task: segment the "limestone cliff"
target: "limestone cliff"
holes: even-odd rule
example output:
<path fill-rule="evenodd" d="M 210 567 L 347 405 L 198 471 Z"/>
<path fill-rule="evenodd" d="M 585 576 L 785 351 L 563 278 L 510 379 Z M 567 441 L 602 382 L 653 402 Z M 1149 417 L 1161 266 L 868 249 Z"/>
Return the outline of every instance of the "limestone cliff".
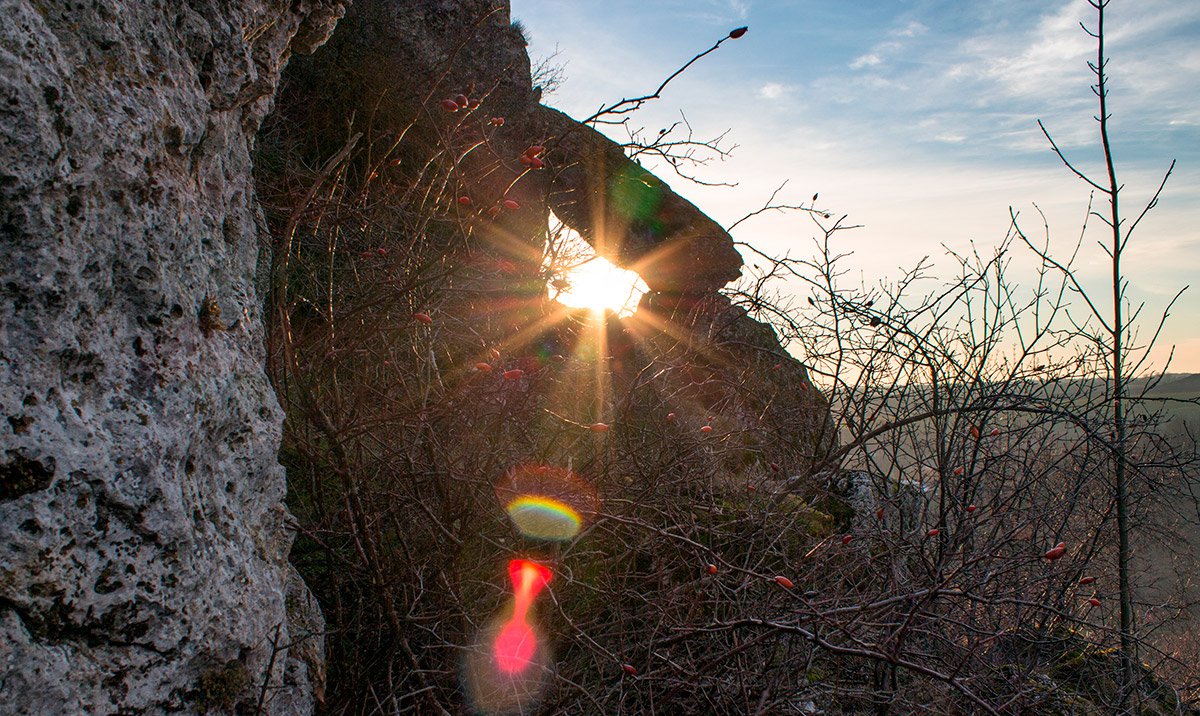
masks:
<path fill-rule="evenodd" d="M 260 298 L 251 283 L 261 240 L 249 154 L 284 63 L 293 52 L 309 52 L 323 41 L 343 10 L 336 0 L 163 2 L 5 0 L 0 3 L 0 286 L 0 401 L 7 419 L 0 428 L 0 712 L 34 714 L 223 712 L 260 706 L 270 713 L 303 713 L 312 709 L 311 675 L 290 649 L 310 635 L 289 631 L 284 610 L 288 577 L 284 474 L 276 461 L 281 413 L 264 374 Z"/>

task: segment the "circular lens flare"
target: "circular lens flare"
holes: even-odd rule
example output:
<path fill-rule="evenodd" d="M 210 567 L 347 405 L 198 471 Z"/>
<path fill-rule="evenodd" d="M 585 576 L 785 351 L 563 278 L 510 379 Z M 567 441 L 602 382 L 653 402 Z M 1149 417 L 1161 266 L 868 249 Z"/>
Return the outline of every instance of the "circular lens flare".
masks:
<path fill-rule="evenodd" d="M 505 510 L 519 531 L 530 538 L 552 541 L 566 541 L 578 534 L 582 525 L 582 516 L 567 504 L 554 498 L 537 495 L 523 495 L 506 504 Z"/>
<path fill-rule="evenodd" d="M 499 716 L 503 714 L 526 714 L 533 710 L 544 690 L 552 661 L 549 648 L 540 637 L 537 628 L 527 622 L 517 625 L 503 612 L 484 629 L 474 647 L 466 651 L 462 672 L 464 689 L 471 703 L 473 712 L 487 716 Z M 503 656 L 497 653 L 498 643 L 503 638 L 512 642 L 504 646 Z M 504 637 L 506 631 L 512 636 Z"/>
<path fill-rule="evenodd" d="M 536 637 L 531 627 L 523 621 L 509 621 L 498 636 L 494 644 L 494 653 L 497 665 L 501 671 L 510 674 L 523 672 L 532 665 L 537 646 Z"/>
<path fill-rule="evenodd" d="M 594 491 L 584 480 L 565 469 L 536 465 L 520 465 L 509 470 L 495 485 L 497 497 L 513 524 L 521 534 L 531 539 L 546 541 L 567 541 L 577 536 L 587 521 L 599 508 L 599 500 Z"/>

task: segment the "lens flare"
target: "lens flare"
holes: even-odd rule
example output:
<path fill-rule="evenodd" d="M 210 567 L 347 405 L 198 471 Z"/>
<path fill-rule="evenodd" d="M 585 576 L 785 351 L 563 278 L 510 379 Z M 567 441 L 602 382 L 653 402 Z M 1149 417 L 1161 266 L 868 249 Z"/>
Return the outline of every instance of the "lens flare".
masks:
<path fill-rule="evenodd" d="M 552 574 L 549 568 L 529 560 L 517 559 L 509 562 L 509 573 L 514 589 L 514 607 L 512 616 L 495 640 L 493 650 L 498 668 L 504 673 L 511 674 L 523 672 L 532 665 L 537 648 L 536 636 L 526 620 L 528 611 L 537 595 L 550 581 Z"/>
<path fill-rule="evenodd" d="M 582 516 L 567 504 L 551 497 L 528 495 L 523 495 L 509 502 L 504 508 L 518 530 L 528 537 L 551 541 L 563 541 L 571 539 L 579 532 L 582 525 Z"/>
<path fill-rule="evenodd" d="M 538 465 L 520 465 L 509 470 L 495 485 L 497 498 L 517 530 L 530 539 L 549 541 L 567 541 L 577 536 L 587 521 L 599 508 L 599 501 L 594 491 L 583 479 L 564 469 Z"/>
<path fill-rule="evenodd" d="M 482 631 L 472 647 L 465 652 L 462 673 L 465 690 L 475 712 L 487 716 L 530 713 L 536 706 L 552 667 L 552 658 L 549 647 L 529 618 L 535 599 L 551 580 L 552 572 L 548 567 L 528 559 L 512 559 L 507 566 L 513 590 L 513 597 Z"/>

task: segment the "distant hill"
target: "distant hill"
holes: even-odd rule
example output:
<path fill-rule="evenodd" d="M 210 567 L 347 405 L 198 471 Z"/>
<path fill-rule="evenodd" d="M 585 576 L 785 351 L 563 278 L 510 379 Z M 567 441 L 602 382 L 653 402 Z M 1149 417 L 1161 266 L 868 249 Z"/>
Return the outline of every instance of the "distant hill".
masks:
<path fill-rule="evenodd" d="M 1166 374 L 1160 383 L 1149 392 L 1147 396 L 1156 397 L 1195 398 L 1200 397 L 1200 374 Z"/>

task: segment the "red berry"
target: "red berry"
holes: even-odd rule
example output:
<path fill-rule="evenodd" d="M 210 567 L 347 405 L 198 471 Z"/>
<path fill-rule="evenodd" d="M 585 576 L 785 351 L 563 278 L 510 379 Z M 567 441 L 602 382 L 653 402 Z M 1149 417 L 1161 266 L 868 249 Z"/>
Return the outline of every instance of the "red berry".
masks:
<path fill-rule="evenodd" d="M 704 433 L 710 433 L 714 430 L 713 429 L 711 425 L 705 425 L 700 428 L 700 431 Z"/>
<path fill-rule="evenodd" d="M 459 105 L 452 99 L 446 98 L 448 99 L 444 99 L 440 102 L 440 106 L 445 110 L 449 112 L 454 112 L 458 111 Z"/>
<path fill-rule="evenodd" d="M 489 208 L 487 212 L 489 216 L 493 218 L 497 216 L 501 213 L 502 209 L 498 204 Z"/>
<path fill-rule="evenodd" d="M 1088 598 L 1088 603 L 1093 607 L 1097 607 L 1101 606 L 1101 600 L 1095 597 Z"/>
<path fill-rule="evenodd" d="M 531 157 L 528 162 L 528 166 L 532 169 L 536 170 L 544 168 L 544 163 L 541 159 L 536 157 Z"/>
<path fill-rule="evenodd" d="M 638 670 L 633 666 L 629 664 L 623 664 L 622 668 L 625 673 L 632 676 L 636 676 L 638 674 Z"/>
<path fill-rule="evenodd" d="M 499 127 L 504 125 L 505 121 L 504 117 L 493 117 L 489 120 L 489 124 Z"/>
<path fill-rule="evenodd" d="M 514 380 L 522 378 L 524 375 L 524 371 L 520 369 L 514 369 L 503 372 L 504 379 Z"/>
<path fill-rule="evenodd" d="M 474 366 L 475 370 L 484 373 L 490 373 L 492 370 L 492 366 L 485 362 L 477 362 Z"/>
<path fill-rule="evenodd" d="M 591 431 L 599 433 L 607 432 L 609 430 L 609 426 L 606 423 L 599 422 L 592 424 L 589 428 Z"/>
<path fill-rule="evenodd" d="M 520 205 L 517 201 L 509 199 L 505 199 L 503 203 L 504 207 L 511 210 L 516 210 L 520 208 Z"/>
<path fill-rule="evenodd" d="M 1061 542 L 1043 554 L 1044 558 L 1048 561 L 1053 561 L 1063 557 L 1066 552 L 1066 547 L 1064 542 Z"/>
<path fill-rule="evenodd" d="M 960 476 L 962 475 L 964 471 L 962 467 L 956 467 L 952 473 L 956 476 Z"/>
<path fill-rule="evenodd" d="M 666 417 L 667 422 L 675 422 L 677 418 L 676 412 L 669 412 Z"/>
<path fill-rule="evenodd" d="M 843 536 L 841 541 L 843 545 L 849 545 L 853 540 L 853 535 L 849 534 Z"/>
<path fill-rule="evenodd" d="M 926 536 L 931 538 L 939 535 L 941 530 L 937 528 L 933 528 L 927 531 Z"/>
<path fill-rule="evenodd" d="M 462 196 L 457 199 L 457 204 L 464 206 L 470 206 L 472 202 L 471 198 L 468 196 Z"/>
<path fill-rule="evenodd" d="M 425 325 L 430 325 L 433 321 L 432 317 L 426 313 L 421 312 L 413 313 L 413 319 Z"/>
<path fill-rule="evenodd" d="M 998 436 L 1000 435 L 1000 431 L 998 428 L 994 428 L 991 432 L 990 435 L 994 437 Z"/>
<path fill-rule="evenodd" d="M 1085 576 L 1079 580 L 1079 585 L 1083 586 L 1091 584 L 1095 581 L 1095 578 L 1091 576 Z"/>
<path fill-rule="evenodd" d="M 466 109 L 470 105 L 470 101 L 466 95 L 462 94 L 458 94 L 452 99 L 460 109 Z"/>
<path fill-rule="evenodd" d="M 969 513 L 973 513 L 978 509 L 977 505 L 971 504 L 965 509 Z"/>
<path fill-rule="evenodd" d="M 778 472 L 782 469 L 779 464 L 774 462 L 769 463 L 769 468 L 774 472 Z"/>
<path fill-rule="evenodd" d="M 713 575 L 717 574 L 718 570 L 716 564 L 708 564 L 706 569 L 708 574 Z"/>
<path fill-rule="evenodd" d="M 524 151 L 524 156 L 531 157 L 537 157 L 544 151 L 544 147 L 540 145 L 531 145 Z"/>
<path fill-rule="evenodd" d="M 971 426 L 970 431 L 971 435 L 973 439 L 978 440 L 981 438 L 981 434 L 978 428 L 974 426 Z"/>
<path fill-rule="evenodd" d="M 784 576 L 775 576 L 774 579 L 775 582 L 786 589 L 794 589 L 794 584 L 791 580 Z"/>

